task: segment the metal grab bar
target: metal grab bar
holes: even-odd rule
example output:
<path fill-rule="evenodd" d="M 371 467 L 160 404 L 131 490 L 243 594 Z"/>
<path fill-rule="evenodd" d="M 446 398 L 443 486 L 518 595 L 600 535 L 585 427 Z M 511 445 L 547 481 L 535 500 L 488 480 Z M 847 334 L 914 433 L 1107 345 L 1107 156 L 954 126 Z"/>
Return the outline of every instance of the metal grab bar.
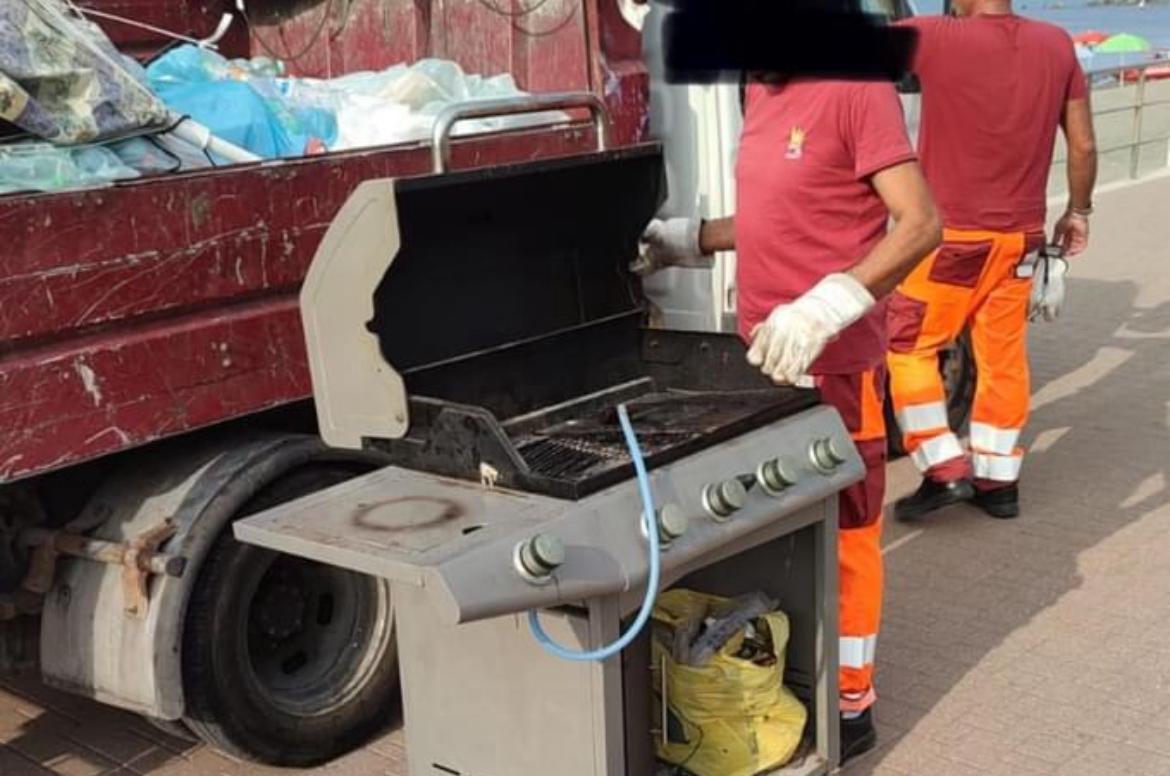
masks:
<path fill-rule="evenodd" d="M 1149 109 L 1170 104 L 1170 99 L 1160 98 L 1156 95 L 1150 100 L 1148 71 L 1152 68 L 1163 68 L 1170 64 L 1169 60 L 1161 59 L 1126 65 L 1120 65 L 1085 71 L 1089 78 L 1111 77 L 1117 79 L 1116 83 L 1091 87 L 1093 94 L 1128 88 L 1133 90 L 1133 100 L 1099 109 L 1094 100 L 1093 120 L 1112 115 L 1131 114 L 1131 133 L 1128 141 L 1100 146 L 1097 151 L 1101 155 L 1129 151 L 1127 178 L 1133 180 L 1139 177 L 1143 148 L 1157 144 L 1166 144 L 1168 154 L 1166 166 L 1170 166 L 1170 135 L 1161 132 L 1154 137 L 1146 137 L 1145 114 Z M 1056 156 L 1053 160 L 1052 175 L 1057 166 L 1067 161 L 1067 156 Z"/>
<path fill-rule="evenodd" d="M 604 152 L 609 146 L 609 132 L 610 118 L 608 108 L 600 98 L 589 92 L 573 92 L 529 95 L 491 100 L 478 100 L 453 104 L 442 110 L 436 118 L 432 132 L 432 168 L 435 173 L 447 172 L 450 162 L 450 140 L 452 128 L 460 121 L 559 110 L 584 108 L 590 110 L 597 137 L 597 149 Z"/>

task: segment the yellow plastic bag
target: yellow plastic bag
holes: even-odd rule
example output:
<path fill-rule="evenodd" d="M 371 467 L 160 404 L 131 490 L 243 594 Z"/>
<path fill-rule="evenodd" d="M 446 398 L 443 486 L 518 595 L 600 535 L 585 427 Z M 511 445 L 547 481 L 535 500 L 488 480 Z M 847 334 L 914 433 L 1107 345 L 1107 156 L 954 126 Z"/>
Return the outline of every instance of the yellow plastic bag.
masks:
<path fill-rule="evenodd" d="M 655 700 L 655 743 L 659 760 L 681 767 L 696 776 L 750 776 L 783 766 L 790 760 L 799 745 L 807 719 L 807 709 L 783 684 L 785 652 L 789 635 L 788 618 L 781 612 L 772 612 L 757 619 L 754 625 L 768 629 L 775 662 L 765 666 L 737 657 L 746 635 L 743 628 L 703 666 L 691 666 L 675 662 L 667 645 L 678 628 L 697 617 L 701 619 L 711 609 L 728 603 L 728 599 L 676 588 L 661 594 L 654 611 L 655 636 L 652 640 Z M 664 684 L 666 703 L 666 731 L 662 731 Z"/>

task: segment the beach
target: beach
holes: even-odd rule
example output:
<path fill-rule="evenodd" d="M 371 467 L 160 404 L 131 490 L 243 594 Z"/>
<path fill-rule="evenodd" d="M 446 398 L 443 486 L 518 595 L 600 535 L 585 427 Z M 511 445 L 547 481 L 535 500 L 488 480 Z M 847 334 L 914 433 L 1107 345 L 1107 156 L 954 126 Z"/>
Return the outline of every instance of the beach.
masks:
<path fill-rule="evenodd" d="M 1170 50 L 1170 4 L 1163 1 L 1148 3 L 1143 7 L 1136 5 L 1093 5 L 1091 0 L 1072 0 L 1052 1 L 1025 0 L 1016 4 L 1016 13 L 1060 25 L 1073 34 L 1089 30 L 1095 30 L 1112 34 L 1125 32 L 1139 35 L 1149 40 L 1157 50 Z M 942 0 L 915 0 L 914 5 L 919 14 L 941 13 L 943 6 Z"/>

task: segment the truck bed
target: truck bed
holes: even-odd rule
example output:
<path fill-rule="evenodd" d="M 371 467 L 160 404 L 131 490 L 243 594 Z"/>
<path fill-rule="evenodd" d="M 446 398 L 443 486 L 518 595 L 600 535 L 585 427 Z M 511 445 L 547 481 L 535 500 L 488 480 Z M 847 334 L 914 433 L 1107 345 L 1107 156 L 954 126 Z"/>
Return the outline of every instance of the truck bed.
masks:
<path fill-rule="evenodd" d="M 0 484 L 304 399 L 311 391 L 296 301 L 301 280 L 332 217 L 360 180 L 428 173 L 429 148 L 415 144 L 143 179 L 107 187 L 60 194 L 0 197 L 0 421 Z M 429 55 L 453 58 L 471 72 L 513 71 L 521 88 L 537 91 L 589 89 L 605 97 L 613 115 L 612 142 L 624 145 L 642 140 L 646 124 L 646 88 L 635 31 L 625 25 L 614 4 L 588 0 L 551 0 L 563 19 L 576 6 L 573 22 L 542 38 L 517 29 L 517 18 L 499 15 L 477 0 L 353 0 L 338 35 L 327 35 L 291 69 L 311 76 L 384 66 Z M 588 123 L 575 123 L 455 141 L 453 168 L 476 167 L 587 151 L 596 143 Z M 166 3 L 144 0 L 93 0 L 84 4 L 197 36 L 208 34 L 230 2 Z M 240 20 L 220 47 L 225 56 L 259 55 L 255 35 L 301 49 L 322 9 L 314 7 L 280 26 L 259 27 L 261 3 L 253 2 L 251 35 Z M 114 21 L 106 27 L 123 49 L 145 57 L 162 45 Z M 538 26 L 547 11 L 523 21 Z"/>

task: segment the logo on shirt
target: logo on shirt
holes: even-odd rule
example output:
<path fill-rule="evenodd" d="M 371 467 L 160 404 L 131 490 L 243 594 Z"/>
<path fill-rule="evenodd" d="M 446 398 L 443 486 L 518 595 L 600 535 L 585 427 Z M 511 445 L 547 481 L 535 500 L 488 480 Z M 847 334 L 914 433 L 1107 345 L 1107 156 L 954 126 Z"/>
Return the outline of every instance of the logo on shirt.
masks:
<path fill-rule="evenodd" d="M 806 136 L 806 131 L 798 127 L 795 127 L 790 130 L 786 154 L 786 158 L 792 160 L 797 160 L 802 158 L 803 154 L 803 148 Z"/>

